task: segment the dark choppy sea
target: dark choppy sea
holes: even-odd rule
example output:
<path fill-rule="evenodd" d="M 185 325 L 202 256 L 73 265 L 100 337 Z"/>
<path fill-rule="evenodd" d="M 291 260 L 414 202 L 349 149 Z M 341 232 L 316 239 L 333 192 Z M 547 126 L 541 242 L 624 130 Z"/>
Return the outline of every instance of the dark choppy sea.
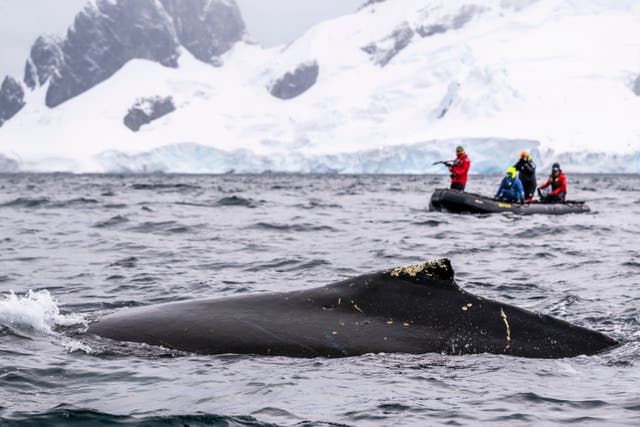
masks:
<path fill-rule="evenodd" d="M 558 217 L 466 216 L 427 212 L 428 198 L 433 189 L 447 185 L 446 176 L 298 176 L 292 175 L 198 176 L 0 175 L 0 425 L 85 425 L 296 426 L 532 425 L 640 425 L 640 176 L 569 176 L 571 198 L 587 200 L 593 213 Z M 84 323 L 117 309 L 179 300 L 316 287 L 354 275 L 423 261 L 435 257 L 450 257 L 460 285 L 474 293 L 551 315 L 610 334 L 624 344 L 603 355 L 557 360 L 540 360 L 491 355 L 468 356 L 377 354 L 341 359 L 301 359 L 239 355 L 205 356 L 177 353 L 141 345 L 111 343 L 78 333 Z M 501 177 L 473 176 L 468 191 L 493 193 Z"/>

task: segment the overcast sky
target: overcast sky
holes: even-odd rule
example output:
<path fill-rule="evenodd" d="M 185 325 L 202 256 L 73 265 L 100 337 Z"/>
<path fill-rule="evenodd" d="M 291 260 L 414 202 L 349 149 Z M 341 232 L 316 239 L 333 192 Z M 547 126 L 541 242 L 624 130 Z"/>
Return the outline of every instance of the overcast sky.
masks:
<path fill-rule="evenodd" d="M 44 33 L 63 34 L 72 22 L 74 16 L 86 2 L 86 0 L 0 0 L 0 81 L 7 73 L 22 80 L 24 66 L 30 47 L 37 36 Z M 264 46 L 271 46 L 291 41 L 301 35 L 312 25 L 320 21 L 355 11 L 366 0 L 236 0 L 240 7 L 249 33 Z"/>

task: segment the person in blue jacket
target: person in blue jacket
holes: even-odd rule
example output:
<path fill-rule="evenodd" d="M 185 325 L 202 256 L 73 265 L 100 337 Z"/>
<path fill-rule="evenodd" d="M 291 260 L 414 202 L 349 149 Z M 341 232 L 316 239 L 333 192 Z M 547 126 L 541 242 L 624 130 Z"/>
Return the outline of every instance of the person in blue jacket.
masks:
<path fill-rule="evenodd" d="M 522 183 L 519 178 L 516 177 L 516 169 L 512 167 L 507 170 L 506 176 L 503 179 L 497 192 L 494 198 L 511 202 L 523 202 L 525 197 Z"/>

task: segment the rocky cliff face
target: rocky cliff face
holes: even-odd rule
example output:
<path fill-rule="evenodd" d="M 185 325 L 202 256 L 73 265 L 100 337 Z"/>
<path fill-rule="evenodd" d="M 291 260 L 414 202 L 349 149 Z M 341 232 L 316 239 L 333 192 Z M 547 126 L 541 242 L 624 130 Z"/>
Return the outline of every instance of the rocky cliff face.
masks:
<path fill-rule="evenodd" d="M 53 76 L 46 98 L 47 106 L 54 107 L 87 90 L 111 76 L 131 59 L 138 58 L 152 60 L 167 66 L 177 66 L 178 44 L 171 19 L 154 0 L 120 0 L 116 2 L 105 0 L 99 0 L 94 4 L 87 6 L 75 19 L 62 46 L 63 58 L 58 74 Z"/>
<path fill-rule="evenodd" d="M 219 56 L 231 48 L 234 43 L 241 39 L 245 31 L 245 26 L 240 11 L 234 1 L 206 0 L 161 0 L 164 7 L 173 20 L 175 31 L 180 44 L 201 61 L 212 62 Z"/>
<path fill-rule="evenodd" d="M 63 61 L 62 40 L 51 36 L 40 36 L 33 45 L 31 49 L 30 56 L 25 66 L 24 82 L 29 88 L 33 89 L 39 85 L 43 85 L 55 74 L 57 74 Z"/>
<path fill-rule="evenodd" d="M 362 50 L 369 54 L 373 63 L 382 67 L 386 65 L 401 51 L 408 46 L 414 36 L 414 32 L 407 22 L 404 22 L 399 26 L 387 37 L 375 43 L 372 43 L 362 48 Z"/>
<path fill-rule="evenodd" d="M 394 57 L 410 44 L 416 33 L 421 37 L 424 38 L 454 30 L 458 30 L 462 28 L 476 17 L 489 10 L 481 5 L 471 4 L 463 4 L 455 13 L 449 14 L 432 13 L 427 7 L 422 13 L 424 22 L 414 28 L 406 21 L 397 26 L 391 34 L 380 40 L 371 43 L 361 48 L 364 52 L 368 53 L 373 63 L 382 67 L 386 66 Z M 517 7 L 505 0 L 505 7 Z M 365 6 L 380 2 L 381 1 L 371 0 Z M 525 2 L 530 2 L 533 0 L 521 0 Z"/>
<path fill-rule="evenodd" d="M 20 83 L 11 77 L 7 76 L 0 87 L 0 127 L 5 122 L 12 117 L 25 105 L 24 96 L 24 91 Z"/>
<path fill-rule="evenodd" d="M 50 81 L 46 99 L 46 106 L 54 107 L 82 93 L 108 78 L 132 59 L 148 59 L 169 67 L 176 67 L 181 45 L 201 61 L 215 63 L 216 59 L 244 36 L 245 26 L 236 3 L 232 0 L 96 0 L 87 5 L 76 17 L 64 40 L 55 40 L 48 38 L 39 38 L 34 45 L 25 68 L 25 82 L 30 89 Z"/>
<path fill-rule="evenodd" d="M 439 19 L 436 23 L 432 22 L 421 25 L 416 28 L 416 32 L 422 37 L 429 37 L 436 34 L 446 33 L 451 30 L 459 30 L 476 17 L 489 10 L 479 5 L 470 4 L 468 5 L 463 5 L 455 14 L 447 15 Z"/>

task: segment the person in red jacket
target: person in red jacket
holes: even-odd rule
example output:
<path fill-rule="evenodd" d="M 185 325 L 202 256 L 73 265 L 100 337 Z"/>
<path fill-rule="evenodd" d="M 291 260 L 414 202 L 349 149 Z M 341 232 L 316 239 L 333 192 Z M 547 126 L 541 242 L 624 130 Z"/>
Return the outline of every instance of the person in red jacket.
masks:
<path fill-rule="evenodd" d="M 559 163 L 554 163 L 552 167 L 552 172 L 548 180 L 537 190 L 542 202 L 549 203 L 564 202 L 567 192 L 566 177 L 560 168 Z M 551 192 L 547 195 L 543 195 L 541 190 L 551 186 Z"/>
<path fill-rule="evenodd" d="M 450 188 L 456 190 L 460 191 L 464 191 L 468 177 L 468 172 L 470 168 L 471 163 L 462 146 L 458 146 L 456 149 L 456 159 L 450 167 L 449 165 L 449 169 L 451 173 L 451 184 Z"/>

